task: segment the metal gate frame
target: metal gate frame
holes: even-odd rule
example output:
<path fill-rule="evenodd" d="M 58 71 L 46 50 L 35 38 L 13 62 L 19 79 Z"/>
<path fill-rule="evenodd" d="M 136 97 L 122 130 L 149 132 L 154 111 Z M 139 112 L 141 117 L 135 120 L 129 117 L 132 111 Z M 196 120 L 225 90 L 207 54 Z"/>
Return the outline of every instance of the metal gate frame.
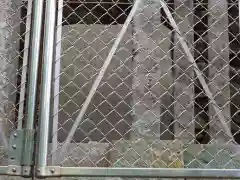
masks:
<path fill-rule="evenodd" d="M 40 110 L 40 123 L 39 134 L 41 134 L 39 141 L 38 152 L 38 160 L 36 166 L 37 172 L 37 176 L 42 177 L 80 176 L 103 177 L 129 177 L 133 178 L 136 177 L 141 178 L 146 177 L 151 178 L 155 177 L 176 178 L 176 177 L 183 178 L 194 178 L 198 177 L 213 178 L 240 178 L 240 173 L 239 169 L 194 169 L 154 168 L 112 168 L 68 167 L 47 166 L 48 135 L 49 131 L 50 111 L 50 102 L 52 69 L 54 42 L 55 17 L 56 13 L 53 9 L 56 9 L 56 2 L 48 0 L 46 3 L 45 30 L 44 42 L 42 78 L 42 94 Z M 112 48 L 109 53 L 107 58 L 91 89 L 75 122 L 62 148 L 70 141 L 76 130 L 78 125 L 84 114 L 106 70 L 111 61 L 112 57 L 136 11 L 141 0 L 136 0 L 129 15 L 128 16 Z M 188 50 L 187 45 L 181 36 L 181 34 L 168 9 L 164 1 L 158 0 L 161 4 L 175 30 L 178 34 L 180 43 L 191 62 L 194 63 L 194 60 L 191 54 Z M 198 76 L 200 75 L 199 79 L 202 84 L 206 84 L 204 78 L 201 79 L 201 74 L 196 64 L 195 66 L 195 70 Z M 204 89 L 208 96 L 212 97 L 211 92 L 209 95 L 209 89 Z"/>
<path fill-rule="evenodd" d="M 44 0 L 35 0 L 33 4 L 33 14 L 31 38 L 31 49 L 29 58 L 31 62 L 30 67 L 30 78 L 28 84 L 29 90 L 27 100 L 27 117 L 24 129 L 15 131 L 10 138 L 10 153 L 17 153 L 18 163 L 0 167 L 0 175 L 8 175 L 28 177 L 34 177 L 34 176 L 43 178 L 48 177 L 120 177 L 143 178 L 226 178 L 240 178 L 240 169 L 197 169 L 175 168 L 106 168 L 74 167 L 47 166 L 47 159 L 48 145 L 49 135 L 50 109 L 52 74 L 52 67 L 54 54 L 56 18 L 56 1 L 51 0 L 47 0 L 46 4 L 44 30 L 42 79 L 41 90 L 40 115 L 40 121 L 38 131 L 36 132 L 39 137 L 39 141 L 34 140 L 35 128 L 34 130 L 37 88 L 37 82 L 39 62 L 42 22 Z M 88 106 L 95 91 L 98 86 L 105 71 L 109 64 L 114 53 L 132 18 L 138 7 L 138 5 L 141 0 L 136 0 L 133 7 L 118 36 L 109 54 L 107 59 L 94 84 L 83 106 L 83 110 L 80 111 L 80 119 L 84 114 Z M 178 33 L 180 42 L 190 60 L 192 59 L 191 54 L 186 50 L 188 49 L 186 44 L 181 36 L 181 32 L 175 26 L 175 31 Z M 69 142 L 79 123 L 78 119 L 74 124 L 69 134 L 65 144 Z M 38 151 L 35 164 L 33 160 L 34 141 L 36 141 L 37 151 Z M 171 22 L 171 16 L 169 13 L 164 1 L 159 0 L 168 16 Z M 16 146 L 13 144 L 19 144 L 21 150 L 16 151 Z M 18 137 L 22 137 L 20 142 L 18 142 Z M 63 0 L 59 0 L 60 5 Z M 171 23 L 174 25 L 174 19 Z M 195 71 L 198 75 L 198 70 Z"/>
<path fill-rule="evenodd" d="M 28 14 L 26 25 L 25 43 L 24 45 L 26 50 L 24 56 L 23 64 L 25 68 L 22 73 L 22 79 L 25 81 L 27 71 L 26 67 L 28 60 L 31 62 L 29 68 L 29 73 L 31 76 L 28 81 L 28 95 L 26 101 L 27 102 L 26 119 L 24 127 L 22 127 L 23 123 L 23 114 L 19 113 L 18 118 L 18 125 L 17 130 L 11 131 L 8 147 L 8 166 L 0 166 L 0 175 L 16 176 L 29 177 L 33 177 L 33 157 L 35 129 L 35 116 L 37 88 L 37 83 L 39 64 L 40 45 L 41 39 L 41 33 L 43 9 L 43 0 L 37 0 L 35 1 L 29 0 L 27 9 L 28 9 L 27 16 Z M 23 82 L 21 89 L 19 112 L 23 112 L 24 105 L 25 87 Z M 28 51 L 28 44 L 30 48 L 31 47 Z"/>

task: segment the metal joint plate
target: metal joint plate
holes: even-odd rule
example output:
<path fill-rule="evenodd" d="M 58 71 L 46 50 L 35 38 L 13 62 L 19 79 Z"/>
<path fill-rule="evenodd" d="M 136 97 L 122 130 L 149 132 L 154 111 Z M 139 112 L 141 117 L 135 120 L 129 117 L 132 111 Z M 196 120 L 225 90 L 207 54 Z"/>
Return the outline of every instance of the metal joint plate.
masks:
<path fill-rule="evenodd" d="M 9 148 L 9 160 L 8 158 L 9 165 L 20 166 L 21 164 L 22 155 L 23 149 L 23 144 L 24 132 L 21 130 L 14 130 L 10 137 Z"/>

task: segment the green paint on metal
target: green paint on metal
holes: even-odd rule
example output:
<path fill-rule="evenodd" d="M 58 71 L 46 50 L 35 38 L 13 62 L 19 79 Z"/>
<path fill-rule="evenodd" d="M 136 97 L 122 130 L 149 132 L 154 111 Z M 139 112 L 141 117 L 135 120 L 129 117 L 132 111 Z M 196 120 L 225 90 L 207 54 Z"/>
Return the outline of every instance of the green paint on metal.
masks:
<path fill-rule="evenodd" d="M 205 178 L 240 178 L 240 174 L 239 170 L 235 169 L 198 169 L 194 168 L 190 169 L 178 168 L 109 168 L 87 167 L 59 167 L 58 173 L 52 173 L 49 171 L 53 168 L 51 167 L 46 167 L 41 176 L 44 177 L 100 177 L 120 177 L 143 178 L 179 178 L 194 178 L 198 177 Z"/>
<path fill-rule="evenodd" d="M 16 130 L 12 133 L 10 138 L 8 159 L 9 165 L 24 166 L 28 166 L 32 165 L 33 152 L 34 144 L 34 130 L 23 129 L 21 130 Z"/>
<path fill-rule="evenodd" d="M 24 146 L 22 156 L 21 165 L 25 166 L 29 166 L 32 165 L 33 156 L 34 144 L 34 130 L 30 130 L 26 129 L 24 131 Z"/>
<path fill-rule="evenodd" d="M 16 165 L 20 166 L 21 164 L 22 157 L 23 145 L 24 131 L 22 130 L 16 130 L 11 134 L 10 138 L 9 147 L 8 157 L 8 161 L 9 165 Z"/>
<path fill-rule="evenodd" d="M 8 171 L 8 166 L 0 166 L 0 175 L 7 175 Z"/>

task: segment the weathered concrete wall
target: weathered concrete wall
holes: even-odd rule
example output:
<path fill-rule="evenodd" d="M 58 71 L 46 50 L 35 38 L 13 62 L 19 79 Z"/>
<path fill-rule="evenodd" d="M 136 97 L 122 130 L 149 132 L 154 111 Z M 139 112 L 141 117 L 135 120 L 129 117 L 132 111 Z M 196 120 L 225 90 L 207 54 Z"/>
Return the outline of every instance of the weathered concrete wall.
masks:
<path fill-rule="evenodd" d="M 13 128 L 15 117 L 15 111 L 16 107 L 15 106 L 17 87 L 16 88 L 17 78 L 17 73 L 19 57 L 19 41 L 20 39 L 19 34 L 21 18 L 19 9 L 20 5 L 20 1 L 14 0 L 1 0 L 0 3 L 0 65 L 1 63 L 0 70 L 0 119 L 1 145 L 3 140 L 6 147 L 6 142 L 3 137 L 4 135 L 8 135 L 11 128 Z"/>
<path fill-rule="evenodd" d="M 174 93 L 174 98 L 176 101 L 174 104 L 174 132 L 175 138 L 185 142 L 186 143 L 195 143 L 195 133 L 194 110 L 194 85 L 193 81 L 194 77 L 194 72 L 192 66 L 187 57 L 179 42 L 179 40 L 176 35 L 175 39 L 174 56 L 174 76 L 175 80 Z M 179 29 L 185 38 L 191 49 L 192 54 L 193 52 L 193 43 L 194 39 L 193 26 L 193 15 L 189 13 L 193 10 L 193 0 L 187 0 L 183 1 L 181 0 L 175 0 L 174 2 L 176 17 L 175 15 L 175 20 L 178 25 Z"/>
<path fill-rule="evenodd" d="M 172 102 L 171 100 L 172 94 L 170 87 L 173 82 L 171 67 L 172 67 L 172 61 L 170 56 L 171 38 L 171 34 L 170 30 L 161 24 L 160 4 L 153 1 L 142 1 L 138 11 L 133 18 L 134 42 L 134 72 L 132 88 L 133 90 L 133 100 L 132 104 L 134 120 L 132 127 L 134 130 L 132 134 L 133 136 L 144 137 L 152 137 L 158 139 L 163 139 L 167 140 L 171 139 L 172 135 L 169 130 L 169 126 L 172 120 L 170 106 Z"/>
<path fill-rule="evenodd" d="M 224 0 L 218 1 L 217 2 L 213 0 L 209 2 L 208 7 L 211 15 L 208 20 L 210 24 L 212 24 L 208 33 L 209 41 L 209 47 L 208 51 L 209 61 L 209 77 L 210 84 L 209 82 L 210 89 L 214 96 L 214 100 L 215 100 L 219 108 L 222 112 L 223 118 L 228 126 L 230 127 L 231 116 L 230 107 L 230 88 L 229 84 L 230 80 L 229 75 L 229 48 L 228 44 L 229 40 L 228 31 L 225 30 L 228 25 L 228 14 L 226 13 L 228 9 L 228 1 Z M 214 109 L 213 105 L 209 105 L 209 115 L 211 120 L 209 133 L 212 139 L 210 143 L 224 143 L 228 142 L 232 139 L 225 134 L 222 130 L 223 128 L 217 115 L 218 114 Z"/>
<path fill-rule="evenodd" d="M 148 168 L 146 167 L 161 168 L 184 168 L 183 157 L 183 144 L 179 140 L 174 141 L 150 139 L 139 139 L 136 141 L 117 141 L 113 142 L 113 148 L 109 152 L 109 160 L 113 167 L 143 167 Z"/>
<path fill-rule="evenodd" d="M 76 24 L 78 25 L 63 26 L 62 53 L 61 63 L 60 90 L 59 122 L 63 128 L 59 130 L 59 141 L 64 141 L 76 117 L 85 98 L 88 94 L 93 82 L 94 81 L 114 42 L 117 35 L 121 29 L 121 25 L 103 26 L 105 25 L 90 25 Z M 80 127 L 74 136 L 74 140 L 79 142 L 85 139 L 95 141 L 99 141 L 104 139 L 113 140 L 119 139 L 123 137 L 128 138 L 128 131 L 130 131 L 132 119 L 130 101 L 131 103 L 132 69 L 132 31 L 130 26 L 117 50 L 100 86 L 89 107 L 84 120 L 80 125 Z"/>
<path fill-rule="evenodd" d="M 58 150 L 53 155 L 57 157 L 55 162 L 51 165 L 55 166 L 72 167 L 108 167 L 109 165 L 108 155 L 111 148 L 109 143 L 102 143 L 91 141 L 87 143 L 69 143 L 65 150 L 62 154 L 61 150 L 58 146 Z M 49 155 L 51 152 L 51 145 L 53 144 L 49 144 Z M 48 161 L 48 165 L 52 164 L 51 163 L 51 159 L 49 157 Z"/>
<path fill-rule="evenodd" d="M 99 141 L 105 138 L 108 140 L 116 140 L 122 138 L 128 139 L 131 128 L 139 134 L 143 133 L 148 136 L 149 128 L 146 133 L 142 131 L 147 126 L 151 125 L 155 130 L 151 132 L 158 138 L 160 137 L 160 131 L 165 133 L 165 139 L 169 139 L 170 133 L 166 130 L 171 122 L 166 108 L 171 104 L 171 94 L 166 92 L 172 83 L 171 66 L 171 61 L 169 53 L 171 32 L 164 26 L 160 24 L 160 16 L 155 15 L 155 10 L 160 6 L 156 4 L 152 4 L 147 8 L 145 7 L 141 17 L 137 15 L 134 19 L 134 36 L 131 27 L 129 27 L 119 47 L 97 92 L 94 97 L 83 122 L 80 124 L 79 128 L 74 137 L 74 141 L 90 140 Z M 59 122 L 62 127 L 59 132 L 59 141 L 63 141 L 66 137 L 73 123 L 76 118 L 80 108 L 91 87 L 94 80 L 109 52 L 117 35 L 121 28 L 121 25 L 113 25 L 109 26 L 99 25 L 79 25 L 63 26 L 62 53 L 61 61 L 60 90 Z M 146 17 L 153 18 L 143 27 L 146 22 Z M 164 128 L 160 129 L 161 122 Z"/>

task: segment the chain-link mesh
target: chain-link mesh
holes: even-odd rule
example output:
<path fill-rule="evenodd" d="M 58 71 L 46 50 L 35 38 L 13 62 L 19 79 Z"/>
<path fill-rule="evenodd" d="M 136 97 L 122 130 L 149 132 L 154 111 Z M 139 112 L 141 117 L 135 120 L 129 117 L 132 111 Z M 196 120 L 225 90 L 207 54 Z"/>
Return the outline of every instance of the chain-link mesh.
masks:
<path fill-rule="evenodd" d="M 238 2 L 223 0 L 170 0 L 166 1 L 156 0 L 149 1 L 141 0 L 139 5 L 129 24 L 115 52 L 116 42 L 124 28 L 123 24 L 130 15 L 134 3 L 129 0 L 112 1 L 108 0 L 96 1 L 89 0 L 81 1 L 68 0 L 62 3 L 58 1 L 58 20 L 57 24 L 55 73 L 54 78 L 53 118 L 51 142 L 49 157 L 49 164 L 54 165 L 92 167 L 132 167 L 187 168 L 239 168 L 240 162 L 239 151 L 239 107 L 240 103 L 239 94 L 239 62 L 238 52 L 240 47 L 239 40 L 239 31 Z M 99 77 L 101 81 L 94 92 L 83 118 L 78 114 L 82 111 L 94 83 Z M 77 129 L 68 143 L 61 149 L 72 127 L 77 125 Z M 111 61 L 102 79 L 99 75 L 109 57 Z M 110 52 L 114 52 L 112 58 Z"/>
<path fill-rule="evenodd" d="M 31 18 L 31 12 L 32 0 L 25 1 L 0 0 L 0 122 L 0 166 L 7 165 L 12 162 L 8 162 L 8 152 L 9 136 L 16 128 L 21 129 L 24 116 L 25 112 L 25 85 L 27 73 L 27 60 L 28 52 L 29 34 Z"/>

